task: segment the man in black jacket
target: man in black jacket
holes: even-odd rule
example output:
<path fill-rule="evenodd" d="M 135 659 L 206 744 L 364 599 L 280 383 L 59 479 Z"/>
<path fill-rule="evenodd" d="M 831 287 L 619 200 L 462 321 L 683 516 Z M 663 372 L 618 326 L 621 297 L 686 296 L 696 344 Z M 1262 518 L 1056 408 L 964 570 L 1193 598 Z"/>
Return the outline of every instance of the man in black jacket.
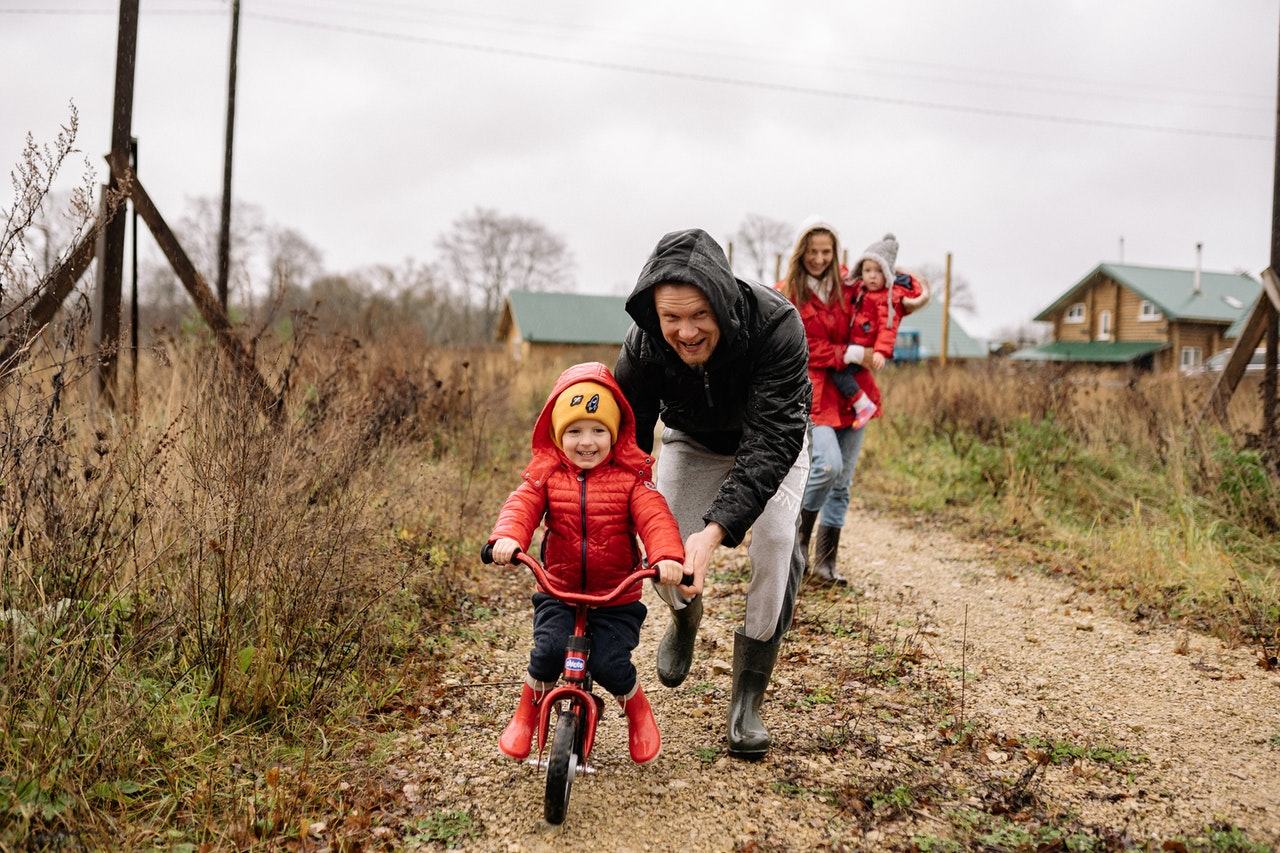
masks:
<path fill-rule="evenodd" d="M 665 234 L 646 264 L 625 307 L 633 321 L 614 373 L 634 410 L 640 447 L 651 452 L 656 421 L 661 416 L 664 427 L 655 483 L 669 503 L 686 541 L 685 569 L 695 577 L 691 586 L 658 590 L 672 610 L 672 620 L 659 646 L 659 679 L 670 688 L 680 685 L 688 674 L 702 611 L 702 586 L 711 554 L 718 545 L 738 546 L 751 528 L 751 573 L 744 626 L 735 633 L 732 697 L 728 717 L 729 753 L 742 758 L 760 758 L 769 748 L 769 735 L 758 713 L 776 661 L 780 642 L 790 623 L 803 566 L 794 549 L 795 527 L 809 464 L 805 444 L 811 393 L 807 370 L 808 352 L 802 323 L 790 302 L 774 289 L 736 279 L 720 246 L 699 228 Z"/>

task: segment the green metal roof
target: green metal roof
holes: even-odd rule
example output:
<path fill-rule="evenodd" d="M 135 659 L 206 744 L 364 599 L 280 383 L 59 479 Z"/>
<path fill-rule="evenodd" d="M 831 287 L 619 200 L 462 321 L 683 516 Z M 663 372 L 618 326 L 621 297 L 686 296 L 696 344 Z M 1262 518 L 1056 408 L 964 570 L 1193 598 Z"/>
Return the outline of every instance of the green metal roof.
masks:
<path fill-rule="evenodd" d="M 1224 338 L 1229 339 L 1238 339 L 1248 318 L 1252 313 L 1257 302 L 1257 298 L 1246 306 L 1246 308 L 1240 315 L 1224 333 Z M 1260 294 L 1258 299 L 1262 298 Z"/>
<path fill-rule="evenodd" d="M 1106 363 L 1122 364 L 1131 362 L 1141 357 L 1163 349 L 1168 345 L 1164 342 L 1151 341 L 1117 342 L 1093 341 L 1067 342 L 1060 341 L 1044 344 L 1040 346 L 1015 352 L 1009 357 L 1016 360 L 1037 361 Z"/>
<path fill-rule="evenodd" d="M 625 310 L 626 297 L 554 292 L 511 291 L 508 295 L 508 305 L 521 336 L 525 341 L 541 343 L 601 344 L 622 344 L 632 320 Z"/>
<path fill-rule="evenodd" d="M 930 302 L 915 312 L 902 318 L 899 329 L 899 335 L 906 331 L 919 332 L 921 359 L 937 358 L 941 352 L 943 310 L 940 293 L 935 292 Z M 986 358 L 988 354 L 986 345 L 972 337 L 957 321 L 952 311 L 948 336 L 948 356 L 954 358 Z"/>
<path fill-rule="evenodd" d="M 1109 277 L 1155 305 L 1168 319 L 1234 323 L 1256 299 L 1262 287 L 1257 281 L 1243 273 L 1202 272 L 1200 293 L 1194 291 L 1194 269 L 1188 269 L 1104 263 L 1096 267 L 1035 317 L 1036 321 L 1051 321 L 1054 313 L 1075 300 L 1078 293 L 1101 275 Z"/>

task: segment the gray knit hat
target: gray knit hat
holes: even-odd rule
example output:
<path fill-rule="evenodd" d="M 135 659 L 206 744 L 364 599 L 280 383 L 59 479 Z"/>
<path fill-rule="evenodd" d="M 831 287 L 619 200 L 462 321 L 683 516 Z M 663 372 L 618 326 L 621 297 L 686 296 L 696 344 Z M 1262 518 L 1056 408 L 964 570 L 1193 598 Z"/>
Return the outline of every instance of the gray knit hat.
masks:
<path fill-rule="evenodd" d="M 855 277 L 861 277 L 862 262 L 869 259 L 877 263 L 880 267 L 886 280 L 886 287 L 892 287 L 895 275 L 895 266 L 899 245 L 895 236 L 891 233 L 886 233 L 882 239 L 871 244 L 856 261 L 852 271 Z"/>
<path fill-rule="evenodd" d="M 885 287 L 889 290 L 888 309 L 889 322 L 892 328 L 895 312 L 892 294 L 895 276 L 895 264 L 899 246 L 896 237 L 891 233 L 886 233 L 881 240 L 873 243 L 865 250 L 855 263 L 852 272 L 856 278 L 860 278 L 862 273 L 862 264 L 864 260 L 871 260 L 879 265 L 885 279 Z"/>

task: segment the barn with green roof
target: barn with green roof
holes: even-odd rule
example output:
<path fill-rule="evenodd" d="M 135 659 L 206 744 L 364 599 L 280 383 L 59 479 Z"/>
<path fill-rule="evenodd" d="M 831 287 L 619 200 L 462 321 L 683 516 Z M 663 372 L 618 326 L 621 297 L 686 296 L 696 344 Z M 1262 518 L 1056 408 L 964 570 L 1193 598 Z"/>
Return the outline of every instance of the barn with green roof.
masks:
<path fill-rule="evenodd" d="M 1192 269 L 1101 263 L 1038 314 L 1035 320 L 1054 324 L 1051 342 L 1012 354 L 1012 359 L 1123 365 L 1162 371 L 1193 368 L 1215 353 L 1230 346 L 1231 331 L 1256 300 L 1261 290 L 1260 284 L 1247 274 L 1212 272 Z"/>
<path fill-rule="evenodd" d="M 555 292 L 511 291 L 508 295 L 498 322 L 497 339 L 505 345 L 514 360 L 526 360 L 534 356 L 573 362 L 596 360 L 613 365 L 632 321 L 625 311 L 625 297 L 617 296 Z"/>

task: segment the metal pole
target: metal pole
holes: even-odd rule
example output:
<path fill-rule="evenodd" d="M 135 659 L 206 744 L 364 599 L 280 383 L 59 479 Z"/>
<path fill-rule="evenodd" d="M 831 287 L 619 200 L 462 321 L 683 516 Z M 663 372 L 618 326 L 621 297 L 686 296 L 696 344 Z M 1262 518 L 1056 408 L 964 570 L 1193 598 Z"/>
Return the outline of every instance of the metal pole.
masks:
<path fill-rule="evenodd" d="M 941 334 L 941 349 L 940 360 L 942 365 L 947 365 L 949 357 L 949 330 L 952 277 L 952 253 L 948 252 L 946 256 L 944 287 L 944 298 Z"/>
<path fill-rule="evenodd" d="M 137 382 L 139 345 L 138 262 L 138 214 L 136 205 L 132 205 L 131 284 L 130 330 L 132 405 L 136 412 L 138 402 L 138 386 Z M 133 171 L 136 175 L 138 168 L 138 138 L 132 137 L 130 144 Z"/>
<path fill-rule="evenodd" d="M 232 17 L 229 64 L 229 76 L 225 133 L 223 189 L 221 203 L 221 220 L 218 251 L 217 294 L 221 306 L 226 309 L 228 302 L 228 287 L 229 273 L 232 161 L 234 130 L 240 0 L 232 0 Z"/>
<path fill-rule="evenodd" d="M 119 210 L 111 208 L 113 199 L 120 187 L 116 164 L 127 163 L 130 147 L 138 16 L 138 0 L 120 0 L 111 149 L 109 157 L 110 177 L 101 204 L 102 216 L 107 219 L 100 244 L 98 278 L 94 301 L 94 338 L 98 354 L 96 387 L 110 407 L 114 407 L 117 359 L 120 331 L 120 311 L 126 217 L 113 215 Z"/>

